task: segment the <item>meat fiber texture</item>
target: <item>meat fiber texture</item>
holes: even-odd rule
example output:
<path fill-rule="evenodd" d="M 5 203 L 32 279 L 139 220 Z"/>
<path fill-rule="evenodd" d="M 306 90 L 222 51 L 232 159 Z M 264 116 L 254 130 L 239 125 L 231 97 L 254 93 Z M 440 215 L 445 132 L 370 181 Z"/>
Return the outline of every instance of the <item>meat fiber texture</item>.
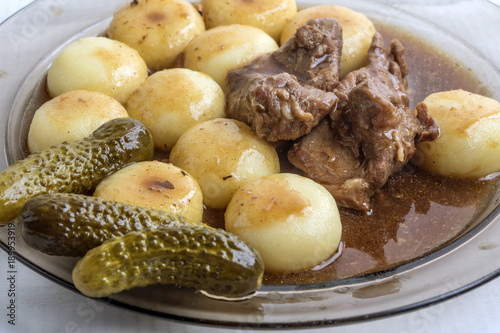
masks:
<path fill-rule="evenodd" d="M 272 142 L 296 139 L 308 133 L 327 115 L 336 107 L 338 99 L 333 91 L 339 82 L 340 64 L 342 48 L 342 30 L 336 19 L 312 19 L 304 26 L 299 28 L 295 36 L 278 50 L 272 53 L 258 58 L 242 68 L 229 72 L 226 79 L 226 112 L 228 116 L 247 123 L 253 128 L 259 138 Z"/>
<path fill-rule="evenodd" d="M 324 185 L 332 194 L 340 205 L 367 211 L 370 207 L 370 199 L 377 189 L 381 188 L 390 176 L 402 168 L 415 152 L 417 143 L 426 140 L 434 140 L 439 134 L 438 126 L 428 114 L 425 104 L 419 103 L 415 111 L 408 108 L 407 81 L 408 68 L 404 56 L 404 48 L 398 40 L 392 40 L 390 50 L 385 50 L 382 35 L 375 33 L 368 54 L 368 65 L 350 73 L 340 82 L 335 91 L 339 99 L 337 109 L 309 134 L 294 143 L 288 153 L 289 161 L 311 178 Z"/>
<path fill-rule="evenodd" d="M 404 48 L 398 40 L 392 40 L 390 50 L 385 50 L 383 37 L 378 32 L 374 35 L 367 57 L 367 66 L 347 74 L 339 83 L 340 65 L 342 46 L 342 30 L 336 19 L 312 19 L 298 29 L 296 34 L 277 51 L 260 57 L 242 68 L 229 72 L 226 81 L 226 111 L 228 116 L 245 122 L 253 128 L 259 138 L 275 143 L 293 141 L 288 154 L 289 161 L 307 176 L 325 186 L 333 195 L 339 205 L 366 211 L 370 210 L 370 197 L 387 182 L 388 177 L 402 168 L 414 154 L 417 142 L 436 139 L 439 131 L 437 125 L 427 112 L 425 104 L 419 103 L 415 111 L 408 108 L 409 102 L 406 77 L 409 71 L 404 55 Z"/>

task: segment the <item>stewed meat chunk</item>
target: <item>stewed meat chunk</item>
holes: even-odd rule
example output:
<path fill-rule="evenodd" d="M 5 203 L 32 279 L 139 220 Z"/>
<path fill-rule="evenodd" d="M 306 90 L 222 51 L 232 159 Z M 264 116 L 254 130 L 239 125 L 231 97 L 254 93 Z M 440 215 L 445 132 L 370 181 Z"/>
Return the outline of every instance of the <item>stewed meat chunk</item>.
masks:
<path fill-rule="evenodd" d="M 382 36 L 376 32 L 368 53 L 368 65 L 347 75 L 339 84 L 335 92 L 339 98 L 338 108 L 316 128 L 309 134 L 295 142 L 288 154 L 289 161 L 311 178 L 324 185 L 332 194 L 340 205 L 362 210 L 370 210 L 370 197 L 384 185 L 389 176 L 401 169 L 409 160 L 416 150 L 415 145 L 420 141 L 436 139 L 439 132 L 437 125 L 427 113 L 425 104 L 420 103 L 414 111 L 408 108 L 407 82 L 405 77 L 408 73 L 408 67 L 405 61 L 403 46 L 396 40 L 392 41 L 390 51 L 385 50 Z"/>
<path fill-rule="evenodd" d="M 336 108 L 338 98 L 333 91 L 339 82 L 340 62 L 342 47 L 342 31 L 336 19 L 312 19 L 302 26 L 290 40 L 278 50 L 270 54 L 262 56 L 242 68 L 229 72 L 226 79 L 226 112 L 229 117 L 237 119 L 251 125 L 258 137 L 274 142 L 296 139 L 308 133 L 327 115 Z"/>

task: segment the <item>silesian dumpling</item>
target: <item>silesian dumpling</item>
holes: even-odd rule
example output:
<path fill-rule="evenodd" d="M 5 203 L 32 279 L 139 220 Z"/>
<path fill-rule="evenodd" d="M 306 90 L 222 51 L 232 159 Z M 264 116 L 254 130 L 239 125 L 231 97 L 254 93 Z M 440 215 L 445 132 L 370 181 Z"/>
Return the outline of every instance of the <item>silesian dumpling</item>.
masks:
<path fill-rule="evenodd" d="M 215 119 L 196 125 L 185 132 L 180 138 L 172 150 L 170 156 L 170 162 L 190 173 L 198 182 L 202 188 L 205 206 L 216 208 L 225 208 L 236 190 L 248 181 L 267 175 L 279 172 L 279 160 L 276 150 L 268 143 L 257 138 L 249 126 L 241 122 L 230 119 Z"/>
<path fill-rule="evenodd" d="M 136 50 L 120 42 L 103 37 L 85 37 L 66 46 L 52 63 L 47 75 L 47 88 L 49 95 L 53 98 L 65 92 L 73 90 L 85 90 L 98 91 L 114 98 L 120 103 L 124 103 L 132 91 L 138 87 L 148 76 L 147 66 Z"/>
<path fill-rule="evenodd" d="M 496 100 L 462 90 L 453 90 L 431 94 L 423 101 L 427 106 L 429 113 L 437 123 L 440 129 L 440 135 L 435 141 L 419 143 L 417 150 L 412 162 L 434 173 L 446 176 L 461 177 L 484 177 L 490 174 L 500 171 L 500 103 Z"/>
<path fill-rule="evenodd" d="M 253 26 L 263 30 L 278 42 L 279 42 L 282 31 L 284 27 L 297 12 L 297 8 L 295 0 L 273 0 L 259 1 L 237 0 L 228 0 L 224 1 L 216 0 L 202 0 L 203 16 L 206 28 L 209 29 L 222 25 L 241 24 Z"/>
<path fill-rule="evenodd" d="M 219 26 L 209 30 L 202 34 L 192 39 L 184 51 L 184 67 L 197 71 L 200 71 L 209 75 L 224 89 L 226 75 L 229 71 L 243 66 L 260 56 L 278 49 L 278 45 L 274 39 L 260 29 L 246 25 L 233 24 L 225 26 Z"/>
<path fill-rule="evenodd" d="M 285 273 L 296 272 L 316 266 L 333 256 L 339 245 L 342 231 L 339 212 L 333 197 L 324 187 L 309 179 L 295 174 L 282 173 L 264 177 L 248 183 L 237 191 L 228 205 L 225 215 L 225 228 L 238 236 L 257 250 L 263 259 L 266 271 L 278 273 Z"/>
<path fill-rule="evenodd" d="M 98 92 L 82 90 L 76 90 L 64 93 L 44 103 L 41 107 L 36 110 L 29 128 L 27 143 L 28 149 L 30 153 L 35 153 L 65 141 L 75 141 L 80 140 L 92 134 L 99 126 L 112 119 L 128 116 L 126 109 L 117 101 L 111 97 Z"/>
<path fill-rule="evenodd" d="M 112 174 L 99 183 L 94 193 L 94 196 L 116 201 L 157 209 L 164 210 L 174 214 L 179 214 L 193 221 L 201 221 L 203 214 L 203 202 L 201 189 L 195 179 L 186 172 L 176 167 L 171 164 L 158 161 L 145 161 L 132 164 Z"/>
<path fill-rule="evenodd" d="M 126 106 L 129 116 L 142 122 L 152 133 L 156 148 L 165 151 L 170 151 L 182 134 L 188 129 L 198 123 L 212 119 L 224 117 L 224 94 L 221 88 L 212 78 L 205 74 L 187 69 L 177 68 L 179 69 L 168 69 L 157 72 L 148 77 L 139 88 L 135 90 L 127 101 Z"/>
<path fill-rule="evenodd" d="M 189 2 L 182 0 L 149 0 L 132 2 L 116 12 L 107 32 L 109 38 L 118 40 L 136 49 L 146 62 L 149 68 L 154 71 L 172 67 L 179 55 L 193 37 L 204 32 L 205 28 L 202 17 Z"/>

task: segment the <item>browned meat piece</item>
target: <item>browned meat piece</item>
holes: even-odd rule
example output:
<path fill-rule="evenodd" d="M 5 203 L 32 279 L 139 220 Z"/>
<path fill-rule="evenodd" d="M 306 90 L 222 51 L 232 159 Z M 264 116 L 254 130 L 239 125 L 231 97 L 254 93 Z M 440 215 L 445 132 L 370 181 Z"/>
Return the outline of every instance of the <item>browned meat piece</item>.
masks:
<path fill-rule="evenodd" d="M 336 107 L 337 97 L 332 91 L 338 83 L 338 78 L 342 45 L 342 38 L 341 29 L 336 19 L 312 19 L 304 26 L 298 29 L 296 35 L 274 53 L 260 57 L 242 68 L 229 72 L 226 79 L 226 112 L 229 117 L 243 121 L 252 126 L 258 137 L 274 142 L 285 140 L 293 140 L 308 133 L 327 115 Z"/>
<path fill-rule="evenodd" d="M 348 109 L 349 99 L 348 95 L 353 88 L 365 79 L 372 79 L 378 81 L 378 86 L 384 90 L 384 95 L 393 105 L 407 107 L 409 102 L 406 90 L 408 85 L 406 77 L 409 71 L 404 55 L 404 48 L 398 40 L 391 41 L 391 48 L 389 52 L 385 51 L 383 36 L 379 33 L 375 33 L 367 55 L 367 66 L 347 74 L 334 91 L 339 98 L 339 109 Z M 335 120 L 336 115 L 332 114 L 332 120 Z"/>
<path fill-rule="evenodd" d="M 368 194 L 371 185 L 359 175 L 362 174 L 363 167 L 362 160 L 355 157 L 350 145 L 345 145 L 335 134 L 332 130 L 329 119 L 325 118 L 320 124 L 298 142 L 293 145 L 288 154 L 289 159 L 294 166 L 304 171 L 308 177 L 323 185 L 334 197 L 340 206 L 355 207 L 359 209 L 369 209 L 363 205 L 368 202 L 370 198 Z"/>
<path fill-rule="evenodd" d="M 258 137 L 265 139 L 271 142 L 277 142 L 283 140 L 292 140 L 308 133 L 323 117 L 329 113 L 337 102 L 337 98 L 334 93 L 327 93 L 313 87 L 299 84 L 295 76 L 285 73 L 268 76 L 257 73 L 249 73 L 240 79 L 238 92 L 246 92 L 251 95 L 232 94 L 233 90 L 228 95 L 232 108 L 225 108 L 229 116 L 251 125 Z M 239 99 L 235 100 L 237 95 Z"/>
<path fill-rule="evenodd" d="M 424 104 L 418 104 L 416 112 L 408 108 L 407 83 L 405 77 L 408 71 L 403 48 L 398 41 L 392 41 L 390 52 L 385 51 L 381 34 L 375 34 L 368 55 L 368 66 L 348 74 L 340 83 L 336 92 L 339 98 L 338 110 L 334 112 L 309 134 L 294 144 L 288 154 L 290 162 L 303 171 L 309 177 L 324 185 L 337 200 L 340 205 L 368 211 L 370 198 L 386 182 L 389 176 L 402 168 L 409 160 L 414 153 L 416 143 L 425 140 L 434 140 L 438 134 L 438 126 L 428 114 Z"/>

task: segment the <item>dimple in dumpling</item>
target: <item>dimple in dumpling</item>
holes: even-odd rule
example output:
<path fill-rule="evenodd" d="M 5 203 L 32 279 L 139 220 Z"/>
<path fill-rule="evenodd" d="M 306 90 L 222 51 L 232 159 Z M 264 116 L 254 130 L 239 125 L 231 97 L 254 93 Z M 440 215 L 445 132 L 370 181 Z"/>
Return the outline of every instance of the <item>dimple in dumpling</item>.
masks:
<path fill-rule="evenodd" d="M 206 30 L 203 19 L 191 3 L 184 0 L 149 0 L 147 1 L 133 1 L 123 7 L 115 13 L 107 31 L 109 38 L 120 41 L 137 50 L 146 63 L 149 69 L 156 71 L 172 67 L 179 55 L 194 36 L 201 34 Z"/>
<path fill-rule="evenodd" d="M 183 170 L 171 164 L 158 161 L 145 161 L 130 165 L 112 174 L 99 183 L 94 193 L 94 196 L 135 205 L 167 211 L 174 214 L 179 214 L 193 221 L 201 221 L 203 214 L 203 201 L 201 189 L 197 182 L 193 177 Z"/>

